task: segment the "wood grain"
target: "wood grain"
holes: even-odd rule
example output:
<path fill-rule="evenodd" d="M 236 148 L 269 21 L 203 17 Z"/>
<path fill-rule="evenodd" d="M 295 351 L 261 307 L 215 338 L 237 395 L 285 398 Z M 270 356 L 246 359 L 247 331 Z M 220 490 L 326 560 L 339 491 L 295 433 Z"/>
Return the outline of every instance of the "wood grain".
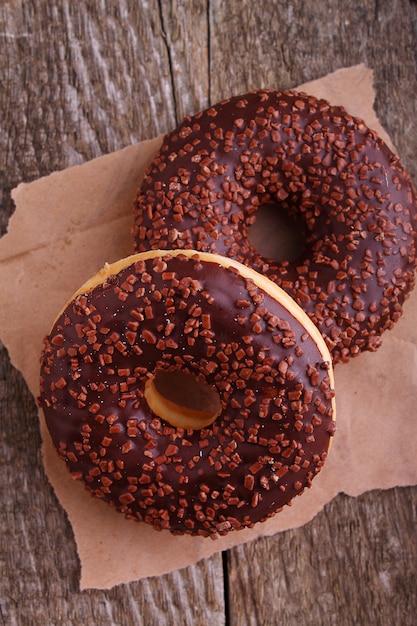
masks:
<path fill-rule="evenodd" d="M 363 63 L 373 69 L 377 96 L 376 109 L 413 178 L 417 182 L 417 4 L 409 0 L 346 2 L 338 0 L 189 1 L 65 0 L 38 2 L 7 0 L 0 4 L 0 232 L 4 232 L 13 209 L 9 191 L 18 184 L 118 149 L 172 128 L 182 117 L 224 97 L 258 87 L 290 87 L 343 67 Z M 11 367 L 5 347 L 0 350 L 1 485 L 0 534 L 0 624 L 201 624 L 220 625 L 367 624 L 411 626 L 416 623 L 417 542 L 416 537 L 417 487 L 369 493 L 356 499 L 338 496 L 307 526 L 234 548 L 222 559 L 220 555 L 168 575 L 119 586 L 109 591 L 78 591 L 80 569 L 71 528 L 44 474 L 40 453 L 40 438 L 34 401 L 19 373 Z"/>
<path fill-rule="evenodd" d="M 416 490 L 412 488 L 369 494 L 354 499 L 342 495 L 325 507 L 314 520 L 301 529 L 287 531 L 268 539 L 261 539 L 233 549 L 230 558 L 230 604 L 234 609 L 230 624 L 274 625 L 279 615 L 279 624 L 347 624 L 415 624 L 416 600 L 415 596 L 417 499 Z M 249 585 L 251 581 L 262 580 L 264 585 Z"/>

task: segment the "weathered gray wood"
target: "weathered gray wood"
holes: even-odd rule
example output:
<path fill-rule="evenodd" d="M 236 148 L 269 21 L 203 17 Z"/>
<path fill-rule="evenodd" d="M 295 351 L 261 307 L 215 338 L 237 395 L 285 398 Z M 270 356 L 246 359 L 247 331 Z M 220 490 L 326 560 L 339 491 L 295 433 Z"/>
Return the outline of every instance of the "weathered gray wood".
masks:
<path fill-rule="evenodd" d="M 230 625 L 254 624 L 334 624 L 338 626 L 356 624 L 416 624 L 417 598 L 414 581 L 417 575 L 416 489 L 369 493 L 358 499 L 338 498 L 304 528 L 233 549 L 229 557 Z M 416 128 L 417 100 L 416 45 L 417 5 L 406 1 L 338 3 L 328 0 L 323 2 L 239 3 L 223 3 L 213 15 L 211 67 L 215 78 L 218 74 L 214 68 L 221 66 L 225 48 L 232 50 L 220 80 L 212 79 L 212 99 L 217 100 L 241 89 L 251 89 L 259 85 L 287 87 L 313 79 L 338 68 L 364 62 L 374 70 L 374 80 L 377 97 L 376 110 L 412 176 L 417 181 L 417 135 Z M 245 24 L 262 24 L 262 28 L 247 28 Z M 234 26 L 225 32 L 224 23 Z M 263 581 L 252 586 L 251 581 Z"/>
<path fill-rule="evenodd" d="M 177 27 L 184 18 L 184 10 L 173 5 L 164 17 L 158 3 L 49 2 L 7 2 L 0 5 L 0 130 L 0 166 L 3 181 L 1 218 L 4 229 L 11 211 L 10 190 L 21 181 L 28 181 L 161 133 L 175 125 L 178 115 L 173 87 L 179 88 L 171 74 L 171 63 L 176 75 L 183 62 L 183 45 L 198 57 L 197 43 L 187 46 L 197 34 L 201 52 L 207 49 L 207 23 L 205 18 L 196 33 L 185 26 L 177 33 Z M 2 503 L 0 517 L 2 575 L 0 579 L 0 622 L 7 624 L 134 624 L 157 625 L 164 623 L 223 624 L 225 615 L 221 555 L 169 575 L 117 587 L 109 591 L 78 591 L 80 570 L 71 528 L 44 474 L 40 453 L 40 438 L 35 404 L 19 374 L 12 370 L 5 349 L 0 354 L 1 463 Z M 186 72 L 181 77 L 181 87 L 185 94 L 184 105 L 198 109 L 200 93 L 209 74 L 200 63 L 192 85 Z"/>
<path fill-rule="evenodd" d="M 9 191 L 21 181 L 28 181 L 169 130 L 185 115 L 227 96 L 262 86 L 286 88 L 315 78 L 335 69 L 364 62 L 374 70 L 378 113 L 412 175 L 417 182 L 417 4 L 411 0 L 340 2 L 336 0 L 242 0 L 233 3 L 220 0 L 145 0 L 141 2 L 86 0 L 5 1 L 0 4 L 0 225 L 3 233 L 13 209 Z M 416 535 L 417 487 L 369 493 L 357 499 L 340 496 L 305 527 L 235 548 L 227 555 L 229 580 L 224 580 L 220 555 L 169 575 L 120 586 L 109 591 L 78 591 L 79 569 L 71 528 L 44 474 L 40 454 L 40 438 L 34 402 L 19 374 L 11 367 L 5 348 L 0 353 L 1 485 L 0 530 L 0 618 L 4 624 L 224 624 L 228 613 L 230 624 L 338 624 L 414 625 L 417 612 L 417 546 Z"/>
<path fill-rule="evenodd" d="M 409 488 L 363 495 L 356 499 L 340 496 L 325 507 L 314 520 L 301 529 L 287 531 L 271 538 L 258 540 L 232 550 L 230 557 L 230 605 L 232 609 L 230 625 L 272 626 L 276 624 L 312 626 L 317 624 L 343 626 L 377 624 L 414 626 L 417 606 L 416 592 L 417 556 L 416 544 L 417 496 L 415 489 Z M 263 581 L 252 586 L 249 581 Z"/>

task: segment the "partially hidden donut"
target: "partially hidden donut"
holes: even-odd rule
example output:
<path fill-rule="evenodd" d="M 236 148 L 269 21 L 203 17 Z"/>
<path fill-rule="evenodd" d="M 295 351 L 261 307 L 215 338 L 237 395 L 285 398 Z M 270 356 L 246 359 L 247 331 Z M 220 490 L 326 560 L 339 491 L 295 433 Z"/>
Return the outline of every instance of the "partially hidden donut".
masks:
<path fill-rule="evenodd" d="M 326 344 L 309 318 L 285 292 L 250 268 L 215 254 L 176 251 L 168 252 L 153 251 L 132 256 L 102 269 L 75 294 L 56 320 L 45 344 L 41 360 L 41 381 L 39 401 L 54 445 L 74 478 L 82 481 L 90 492 L 130 518 L 151 524 L 156 530 L 168 529 L 173 533 L 216 537 L 269 518 L 309 486 L 324 464 L 335 429 L 335 416 L 332 363 Z"/>
<path fill-rule="evenodd" d="M 262 273 L 286 290 L 307 313 L 323 334 L 335 362 L 344 362 L 365 350 L 374 351 L 380 346 L 383 331 L 392 327 L 402 313 L 402 305 L 415 282 L 416 196 L 409 177 L 397 157 L 363 121 L 350 115 L 341 107 L 296 91 L 281 92 L 262 90 L 226 100 L 186 119 L 177 129 L 165 136 L 162 146 L 148 170 L 135 202 L 135 250 L 186 248 L 218 253 L 236 259 Z M 295 261 L 276 261 L 261 256 L 251 243 L 248 234 L 259 206 L 271 204 L 301 221 L 305 237 L 303 252 Z"/>

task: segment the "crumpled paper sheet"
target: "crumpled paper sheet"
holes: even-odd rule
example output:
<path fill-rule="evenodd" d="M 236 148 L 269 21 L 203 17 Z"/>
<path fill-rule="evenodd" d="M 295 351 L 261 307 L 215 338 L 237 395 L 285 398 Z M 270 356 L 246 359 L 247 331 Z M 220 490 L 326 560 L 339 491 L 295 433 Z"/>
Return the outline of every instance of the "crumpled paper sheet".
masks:
<path fill-rule="evenodd" d="M 41 414 L 44 460 L 47 474 L 72 524 L 81 563 L 81 588 L 109 588 L 117 584 L 172 571 L 243 542 L 303 524 L 310 520 L 339 492 L 356 496 L 368 490 L 417 484 L 417 431 L 414 420 L 417 386 L 417 291 L 407 301 L 405 313 L 394 329 L 384 335 L 383 344 L 377 353 L 366 353 L 346 365 L 336 366 L 337 433 L 326 465 L 309 490 L 274 518 L 251 529 L 232 533 L 215 541 L 197 537 L 174 537 L 168 532 L 157 532 L 147 525 L 130 521 L 87 493 L 80 482 L 74 482 L 53 449 Z M 160 144 L 161 138 L 155 138 L 19 187 L 12 193 L 17 207 L 7 234 L 0 242 L 0 277 L 2 293 L 0 305 L 0 332 L 15 367 L 20 370 L 35 398 L 38 393 L 39 358 L 44 337 L 62 306 L 81 285 L 102 266 L 132 253 L 132 203 L 145 169 Z M 301 87 L 306 91 L 345 106 L 349 112 L 362 117 L 389 142 L 373 111 L 372 71 L 360 65 L 341 70 Z"/>

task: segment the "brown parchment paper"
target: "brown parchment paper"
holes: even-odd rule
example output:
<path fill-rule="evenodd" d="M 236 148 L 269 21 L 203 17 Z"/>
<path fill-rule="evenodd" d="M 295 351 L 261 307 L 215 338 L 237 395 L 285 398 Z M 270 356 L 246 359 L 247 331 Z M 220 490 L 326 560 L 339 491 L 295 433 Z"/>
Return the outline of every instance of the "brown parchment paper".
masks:
<path fill-rule="evenodd" d="M 326 465 L 309 490 L 274 518 L 249 530 L 239 531 L 215 541 L 196 537 L 173 537 L 167 532 L 157 532 L 147 525 L 129 521 L 98 500 L 91 498 L 80 483 L 73 481 L 53 449 L 41 415 L 44 461 L 47 474 L 72 524 L 81 563 L 81 588 L 109 588 L 117 584 L 174 570 L 191 564 L 214 553 L 254 538 L 301 525 L 312 519 L 339 491 L 356 496 L 368 490 L 417 484 L 417 429 L 413 426 L 417 393 L 417 291 L 406 304 L 405 314 L 393 330 L 384 335 L 383 345 L 377 353 L 366 353 L 348 364 L 336 366 L 337 418 L 338 430 Z M 47 333 L 58 311 L 79 286 L 102 266 L 132 253 L 132 202 L 146 167 L 162 140 L 156 138 L 18 187 L 12 194 L 17 206 L 7 234 L 0 242 L 0 332 L 15 367 L 20 370 L 35 398 L 38 393 L 38 369 L 43 336 Z M 362 117 L 390 143 L 373 110 L 372 72 L 362 65 L 341 70 L 301 87 L 309 93 L 329 99 L 333 104 L 342 104 L 352 113 Z"/>

